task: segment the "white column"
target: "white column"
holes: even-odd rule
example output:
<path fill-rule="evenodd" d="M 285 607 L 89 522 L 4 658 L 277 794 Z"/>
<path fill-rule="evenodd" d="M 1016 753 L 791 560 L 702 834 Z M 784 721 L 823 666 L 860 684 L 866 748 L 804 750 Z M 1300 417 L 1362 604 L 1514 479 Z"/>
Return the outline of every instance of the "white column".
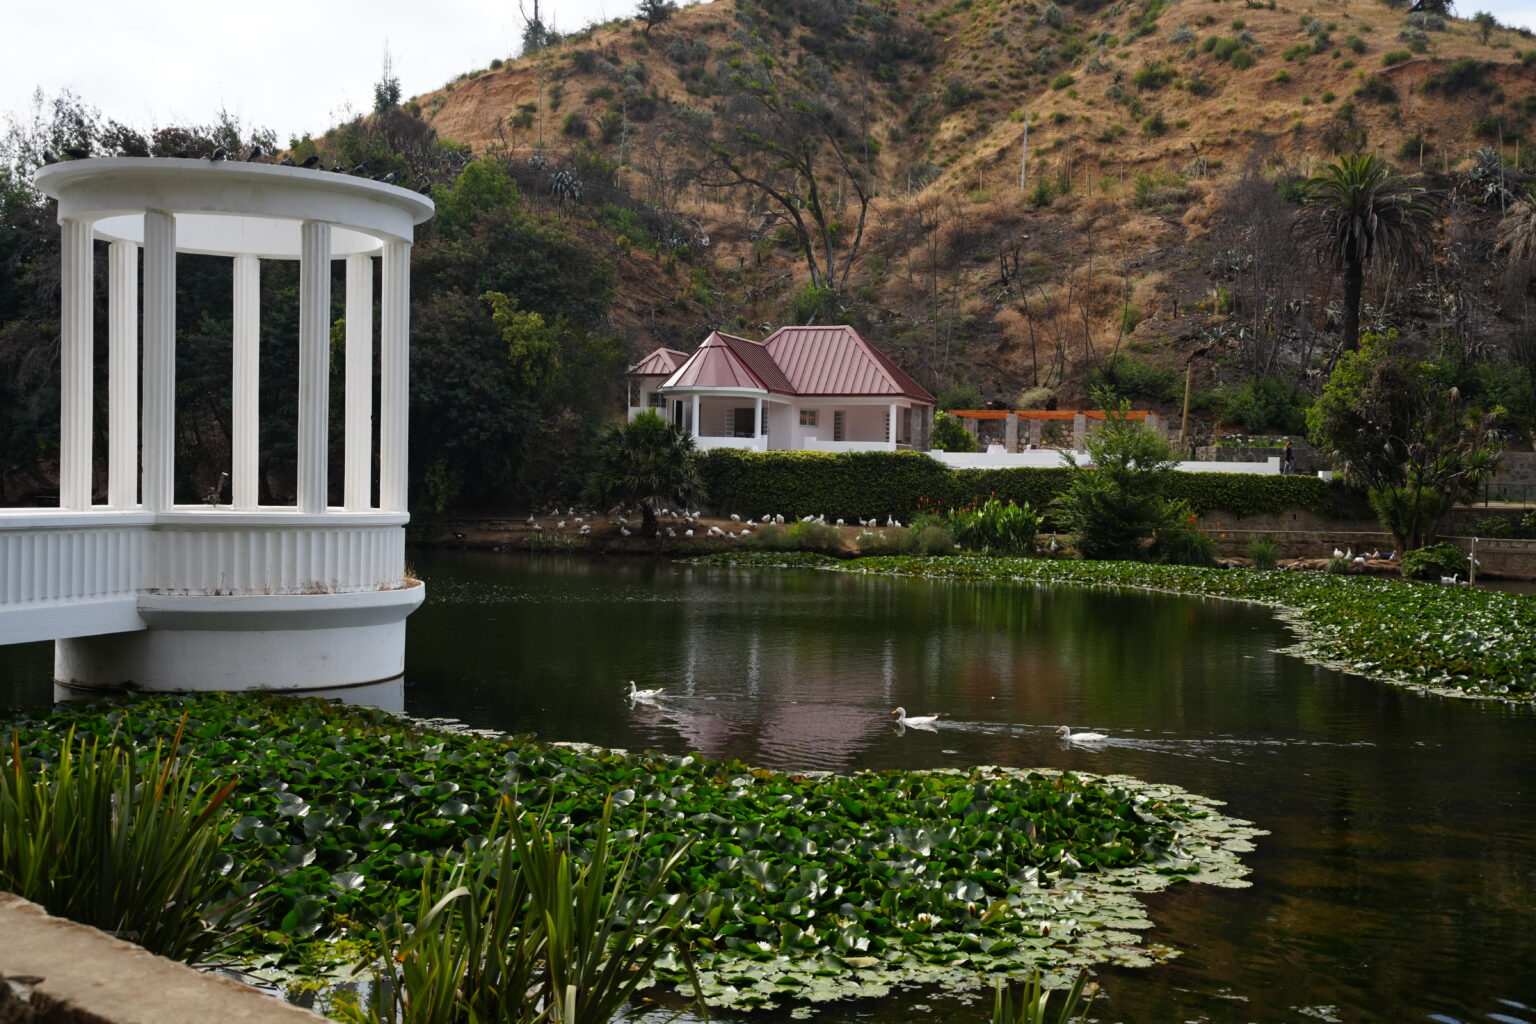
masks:
<path fill-rule="evenodd" d="M 372 371 L 373 355 L 372 332 L 372 257 L 365 254 L 351 254 L 346 259 L 346 304 L 344 505 L 349 509 L 369 509 L 372 503 Z"/>
<path fill-rule="evenodd" d="M 763 436 L 761 432 L 763 401 L 760 397 L 755 400 L 754 418 L 753 422 L 754 428 L 752 438 L 757 439 Z"/>
<path fill-rule="evenodd" d="M 299 344 L 299 388 L 297 444 L 297 503 L 300 513 L 323 513 L 327 507 L 328 467 L 329 331 L 330 321 L 330 224 L 306 220 L 301 227 Z"/>
<path fill-rule="evenodd" d="M 61 299 L 60 345 L 61 367 L 60 406 L 59 503 L 62 508 L 81 509 L 90 508 L 92 476 L 93 388 L 93 225 L 88 220 L 66 219 L 61 222 Z"/>
<path fill-rule="evenodd" d="M 237 255 L 233 262 L 232 444 L 231 493 L 233 508 L 255 509 L 259 500 L 259 416 L 260 268 L 259 259 L 253 255 Z"/>
<path fill-rule="evenodd" d="M 174 492 L 174 455 L 176 224 L 174 214 L 148 210 L 144 215 L 143 322 L 143 387 L 141 425 L 142 503 L 148 511 L 162 511 L 172 507 Z"/>
<path fill-rule="evenodd" d="M 109 351 L 108 504 L 115 508 L 132 508 L 138 503 L 138 342 L 138 246 L 130 242 L 112 242 L 109 247 Z"/>
<path fill-rule="evenodd" d="M 696 442 L 701 435 L 700 424 L 701 396 L 697 393 L 693 396 L 692 409 L 692 434 Z"/>
<path fill-rule="evenodd" d="M 380 484 L 379 507 L 384 511 L 407 512 L 408 471 L 410 242 L 393 241 L 385 243 L 381 263 L 380 400 Z"/>
<path fill-rule="evenodd" d="M 888 435 L 887 440 L 891 445 L 894 451 L 897 439 L 897 423 L 898 407 L 896 403 L 891 403 L 889 407 L 888 424 Z"/>

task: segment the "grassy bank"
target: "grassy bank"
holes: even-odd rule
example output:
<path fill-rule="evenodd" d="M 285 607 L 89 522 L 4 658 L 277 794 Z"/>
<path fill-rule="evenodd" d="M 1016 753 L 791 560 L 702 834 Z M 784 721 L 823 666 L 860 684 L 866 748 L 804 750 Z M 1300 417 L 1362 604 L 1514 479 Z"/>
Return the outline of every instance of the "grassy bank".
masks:
<path fill-rule="evenodd" d="M 1536 601 L 1523 595 L 1397 580 L 1300 572 L 1208 569 L 1135 563 L 968 556 L 923 557 L 896 556 L 839 560 L 812 554 L 736 553 L 708 556 L 706 562 L 745 567 L 802 567 L 834 571 L 967 580 L 1011 580 L 1028 583 L 1124 587 L 1257 602 L 1283 610 L 1303 634 L 1295 652 L 1307 658 L 1397 684 L 1458 696 L 1528 702 L 1536 699 Z"/>
<path fill-rule="evenodd" d="M 676 876 L 687 905 L 685 927 L 710 1003 L 745 1007 L 879 994 L 906 983 L 986 986 L 988 977 L 1023 977 L 1039 964 L 1072 973 L 1083 963 L 1150 964 L 1175 952 L 1136 934 L 1151 925 L 1137 896 L 1183 880 L 1242 886 L 1239 858 L 1255 831 L 1198 796 L 1129 779 L 998 768 L 945 772 L 878 772 L 845 776 L 769 772 L 739 762 L 585 749 L 430 727 L 379 712 L 323 702 L 250 695 L 142 698 L 54 708 L 0 722 L 31 771 L 56 762 L 64 735 L 102 736 L 144 758 L 186 718 L 180 750 L 186 772 L 233 783 L 223 850 L 235 859 L 231 885 L 252 894 L 255 919 L 235 936 L 234 959 L 250 968 L 317 977 L 372 957 L 391 916 L 409 913 L 430 860 L 452 860 L 484 840 L 505 797 L 540 815 L 577 850 L 585 849 L 610 798 L 616 839 L 639 844 L 639 875 L 686 836 L 694 839 Z M 670 958 L 657 965 L 662 982 L 679 980 L 681 966 Z"/>

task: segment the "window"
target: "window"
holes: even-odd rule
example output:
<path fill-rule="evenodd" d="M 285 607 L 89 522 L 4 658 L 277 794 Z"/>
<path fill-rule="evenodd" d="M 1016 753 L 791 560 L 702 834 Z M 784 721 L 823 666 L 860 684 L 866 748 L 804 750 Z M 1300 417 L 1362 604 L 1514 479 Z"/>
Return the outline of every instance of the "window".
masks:
<path fill-rule="evenodd" d="M 817 427 L 818 410 L 814 409 L 801 409 L 799 412 L 799 422 L 802 427 Z"/>
<path fill-rule="evenodd" d="M 649 407 L 655 409 L 665 409 L 668 400 L 664 394 L 652 392 L 649 396 Z"/>
<path fill-rule="evenodd" d="M 845 441 L 845 413 L 841 410 L 834 411 L 833 428 L 833 441 Z"/>

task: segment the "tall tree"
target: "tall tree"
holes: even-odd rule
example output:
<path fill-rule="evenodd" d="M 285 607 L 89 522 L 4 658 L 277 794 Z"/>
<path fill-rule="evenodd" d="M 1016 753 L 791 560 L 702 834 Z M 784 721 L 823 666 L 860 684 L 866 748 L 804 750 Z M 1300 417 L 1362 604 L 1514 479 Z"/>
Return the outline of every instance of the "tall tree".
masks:
<path fill-rule="evenodd" d="M 678 6 L 675 0 L 640 0 L 637 10 L 637 14 L 644 22 L 643 34 L 648 38 L 652 28 L 669 20 L 678 11 Z"/>
<path fill-rule="evenodd" d="M 1492 413 L 1480 415 L 1463 401 L 1458 389 L 1446 382 L 1445 367 L 1402 350 L 1392 336 L 1366 335 L 1359 349 L 1345 354 L 1335 367 L 1321 397 L 1308 412 L 1309 432 L 1314 443 L 1347 472 L 1352 482 L 1366 491 L 1383 527 L 1393 534 L 1400 550 L 1413 550 L 1432 541 L 1445 514 L 1491 473 L 1501 446 Z"/>
<path fill-rule="evenodd" d="M 749 190 L 766 205 L 772 221 L 787 227 L 809 270 L 811 288 L 841 291 L 860 252 L 874 184 L 863 154 L 867 152 L 867 126 L 851 101 L 838 95 L 834 79 L 826 78 L 819 90 L 794 78 L 765 50 L 733 60 L 729 74 L 730 93 L 724 108 L 714 115 L 698 110 L 681 111 L 680 120 L 702 162 L 693 169 L 694 180 L 705 187 Z"/>
<path fill-rule="evenodd" d="M 1322 173 L 1302 183 L 1302 215 L 1296 223 L 1300 238 L 1313 246 L 1324 263 L 1341 272 L 1343 291 L 1343 346 L 1346 351 L 1355 349 L 1359 341 L 1359 316 L 1366 265 L 1374 260 L 1413 262 L 1431 241 L 1438 217 L 1437 207 L 1425 190 L 1393 172 L 1385 162 L 1374 155 L 1354 154 L 1326 166 Z"/>

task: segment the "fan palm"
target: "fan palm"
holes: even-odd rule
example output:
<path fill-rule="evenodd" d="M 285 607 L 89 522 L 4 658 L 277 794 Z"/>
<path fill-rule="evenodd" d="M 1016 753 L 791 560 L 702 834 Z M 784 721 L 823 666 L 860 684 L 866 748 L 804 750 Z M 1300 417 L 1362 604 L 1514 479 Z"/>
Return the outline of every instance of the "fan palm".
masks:
<path fill-rule="evenodd" d="M 643 518 L 642 534 L 653 537 L 657 531 L 656 507 L 668 504 L 691 506 L 703 500 L 703 488 L 694 459 L 694 442 L 687 434 L 648 410 L 625 425 L 613 428 L 600 442 L 597 462 L 584 496 L 595 503 L 605 505 L 616 502 L 639 505 Z"/>
<path fill-rule="evenodd" d="M 1511 206 L 1500 223 L 1495 250 L 1506 252 L 1512 263 L 1522 263 L 1536 259 L 1536 205 L 1527 200 L 1518 202 Z"/>
<path fill-rule="evenodd" d="M 1322 173 L 1306 180 L 1302 186 L 1303 214 L 1297 225 L 1300 236 L 1313 245 L 1326 263 L 1342 272 L 1344 305 L 1343 348 L 1353 350 L 1359 341 L 1359 312 L 1366 264 L 1379 257 L 1392 261 L 1410 261 L 1418 257 L 1431 239 L 1438 217 L 1438 209 L 1425 190 L 1393 172 L 1383 160 L 1372 155 L 1353 154 L 1325 167 Z"/>

